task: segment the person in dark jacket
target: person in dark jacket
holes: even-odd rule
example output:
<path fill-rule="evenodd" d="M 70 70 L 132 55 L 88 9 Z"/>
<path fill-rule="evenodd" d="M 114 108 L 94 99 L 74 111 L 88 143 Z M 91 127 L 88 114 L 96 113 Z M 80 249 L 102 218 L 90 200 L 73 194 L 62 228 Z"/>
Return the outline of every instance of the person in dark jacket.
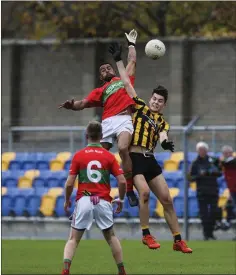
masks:
<path fill-rule="evenodd" d="M 196 181 L 197 191 L 197 196 L 199 205 L 200 217 L 202 221 L 204 239 L 207 240 L 211 239 L 215 240 L 216 238 L 213 234 L 216 218 L 218 206 L 218 202 L 219 194 L 217 179 L 221 174 L 219 166 L 219 161 L 213 158 L 208 155 L 208 144 L 204 142 L 200 142 L 196 144 L 196 149 L 198 156 L 192 165 L 190 175 L 191 173 L 191 180 Z"/>

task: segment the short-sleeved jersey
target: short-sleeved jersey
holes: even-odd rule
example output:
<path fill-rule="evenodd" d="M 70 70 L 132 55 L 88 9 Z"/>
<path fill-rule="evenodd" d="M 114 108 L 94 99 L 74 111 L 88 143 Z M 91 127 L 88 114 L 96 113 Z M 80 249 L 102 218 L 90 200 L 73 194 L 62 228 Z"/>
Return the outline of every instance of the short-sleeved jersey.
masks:
<path fill-rule="evenodd" d="M 104 107 L 103 111 L 102 120 L 118 114 L 130 106 L 134 106 L 134 102 L 132 98 L 128 95 L 124 87 L 124 83 L 122 81 L 119 77 L 113 77 L 110 82 L 107 82 L 101 87 L 95 89 L 84 99 L 88 100 L 90 108 L 91 107 Z M 130 80 L 132 85 L 134 85 L 135 76 L 130 76 Z"/>
<path fill-rule="evenodd" d="M 134 130 L 133 137 L 130 145 L 141 146 L 145 148 L 149 151 L 153 151 L 155 148 L 159 139 L 159 136 L 160 132 L 165 131 L 168 133 L 169 129 L 170 128 L 168 123 L 164 120 L 163 115 L 159 113 L 155 113 L 151 112 L 149 108 L 143 100 L 137 97 L 133 98 L 136 104 L 135 107 L 135 111 L 133 115 L 133 120 Z"/>
<path fill-rule="evenodd" d="M 88 146 L 80 151 L 76 152 L 72 160 L 69 173 L 71 175 L 78 175 L 78 188 L 77 192 L 76 199 L 77 200 L 84 196 L 86 191 L 91 193 L 91 195 L 96 195 L 105 200 L 110 201 L 113 199 L 110 196 L 110 174 L 117 176 L 123 174 L 123 172 L 113 154 L 104 149 L 100 144 L 89 144 Z"/>

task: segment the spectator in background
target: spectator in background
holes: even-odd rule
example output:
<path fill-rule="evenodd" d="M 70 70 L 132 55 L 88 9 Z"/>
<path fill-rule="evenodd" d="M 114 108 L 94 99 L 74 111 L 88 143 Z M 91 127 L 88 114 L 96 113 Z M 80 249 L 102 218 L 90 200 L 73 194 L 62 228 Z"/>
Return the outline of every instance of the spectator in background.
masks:
<path fill-rule="evenodd" d="M 196 144 L 196 149 L 198 156 L 192 165 L 190 175 L 191 173 L 191 180 L 196 181 L 197 189 L 197 196 L 199 205 L 200 215 L 202 222 L 204 239 L 207 240 L 211 239 L 215 240 L 216 238 L 213 234 L 218 206 L 218 197 L 219 199 L 218 191 L 218 187 L 217 178 L 221 175 L 218 163 L 218 160 L 213 158 L 208 155 L 208 144 L 204 142 L 200 142 Z"/>
<path fill-rule="evenodd" d="M 236 159 L 233 155 L 233 148 L 227 145 L 222 147 L 222 153 L 223 155 L 221 159 L 221 164 L 224 174 L 227 185 L 227 186 L 229 190 L 233 205 L 233 207 L 234 217 L 236 214 Z"/>

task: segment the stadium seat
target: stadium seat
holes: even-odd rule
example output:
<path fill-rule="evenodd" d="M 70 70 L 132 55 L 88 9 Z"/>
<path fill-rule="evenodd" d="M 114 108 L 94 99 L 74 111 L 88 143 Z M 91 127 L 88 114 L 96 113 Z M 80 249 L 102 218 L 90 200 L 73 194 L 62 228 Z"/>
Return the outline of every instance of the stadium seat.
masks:
<path fill-rule="evenodd" d="M 41 201 L 41 197 L 37 195 L 32 195 L 28 197 L 26 202 L 25 213 L 28 216 L 36 216 L 38 212 L 40 205 Z"/>
<path fill-rule="evenodd" d="M 14 215 L 17 216 L 23 216 L 24 211 L 26 206 L 26 198 L 24 196 L 20 195 L 19 195 L 13 198 L 13 205 L 11 210 Z"/>
<path fill-rule="evenodd" d="M 2 171 L 7 171 L 9 166 L 9 161 L 3 160 L 2 159 L 2 163 L 1 167 Z"/>
<path fill-rule="evenodd" d="M 177 178 L 176 181 L 176 187 L 180 189 L 180 190 L 184 189 L 184 183 L 185 185 L 184 180 L 183 178 Z"/>
<path fill-rule="evenodd" d="M 119 195 L 119 191 L 118 188 L 111 188 L 110 195 L 113 199 Z"/>
<path fill-rule="evenodd" d="M 189 186 L 192 190 L 196 191 L 197 185 L 196 187 L 196 182 L 190 182 Z"/>
<path fill-rule="evenodd" d="M 35 195 L 39 196 L 40 198 L 44 195 L 48 193 L 48 188 L 42 187 L 36 187 L 34 188 L 35 192 Z"/>
<path fill-rule="evenodd" d="M 177 197 L 180 191 L 179 188 L 170 188 L 169 191 L 170 191 L 170 195 L 172 199 L 176 197 L 176 195 Z"/>
<path fill-rule="evenodd" d="M 114 188 L 118 186 L 118 184 L 116 179 L 112 174 L 110 177 L 110 184 L 111 188 Z"/>
<path fill-rule="evenodd" d="M 2 216 L 9 216 L 12 206 L 12 198 L 10 196 L 6 195 L 4 196 L 2 196 L 1 200 L 2 206 L 1 204 L 2 210 L 1 208 L 2 214 Z"/>
<path fill-rule="evenodd" d="M 38 160 L 36 163 L 36 169 L 41 170 L 39 171 L 44 170 L 49 170 L 50 169 L 49 164 L 49 162 L 45 160 Z"/>
<path fill-rule="evenodd" d="M 7 188 L 5 187 L 1 187 L 1 196 L 3 196 L 7 194 Z"/>
<path fill-rule="evenodd" d="M 51 160 L 49 166 L 50 164 L 50 170 L 53 171 L 58 171 L 63 170 L 64 166 L 64 162 L 63 162 L 59 160 L 53 159 L 55 160 Z"/>
<path fill-rule="evenodd" d="M 162 169 L 164 168 L 164 161 L 160 160 L 157 160 L 158 165 L 159 164 Z"/>
<path fill-rule="evenodd" d="M 23 189 L 19 189 L 19 195 L 24 196 L 25 198 L 29 198 L 27 197 L 31 196 L 35 194 L 35 189 L 33 188 L 21 188 Z"/>
<path fill-rule="evenodd" d="M 43 170 L 41 171 L 40 172 L 40 178 L 42 178 L 46 180 L 46 179 L 54 174 L 55 173 L 49 170 Z"/>
<path fill-rule="evenodd" d="M 18 179 L 14 177 L 11 176 L 11 177 L 4 178 L 6 179 L 3 181 L 3 186 L 7 187 L 8 188 L 17 187 Z"/>
<path fill-rule="evenodd" d="M 174 206 L 176 213 L 177 217 L 179 218 L 183 217 L 184 211 L 184 197 L 182 196 L 178 196 L 173 199 Z"/>
<path fill-rule="evenodd" d="M 29 178 L 25 176 L 23 176 L 19 178 L 18 181 L 18 188 L 31 188 L 32 186 L 32 179 Z"/>
<path fill-rule="evenodd" d="M 40 177 L 38 177 L 34 179 L 33 178 L 32 185 L 35 189 L 36 188 L 42 187 L 46 187 L 47 185 L 44 178 Z"/>
<path fill-rule="evenodd" d="M 59 179 L 55 177 L 49 177 L 46 182 L 46 186 L 50 188 L 57 187 L 59 187 Z"/>
<path fill-rule="evenodd" d="M 223 192 L 222 196 L 229 198 L 230 197 L 230 193 L 228 188 L 225 188 L 224 192 Z"/>
<path fill-rule="evenodd" d="M 8 169 L 12 171 L 17 170 L 21 170 L 21 162 L 17 160 L 14 160 L 10 161 Z"/>
<path fill-rule="evenodd" d="M 182 152 L 173 152 L 172 154 L 171 152 L 170 160 L 174 160 L 174 161 L 178 162 L 184 159 L 184 153 Z"/>
<path fill-rule="evenodd" d="M 164 162 L 166 160 L 170 159 L 170 157 L 171 153 L 169 152 L 161 152 L 159 153 L 154 153 L 155 158 L 157 161 L 160 160 Z"/>
<path fill-rule="evenodd" d="M 29 160 L 28 159 L 28 157 L 29 153 L 25 152 L 17 152 L 16 155 L 15 160 L 17 160 L 21 162 Z"/>
<path fill-rule="evenodd" d="M 58 187 L 60 187 L 64 188 L 67 178 L 65 177 L 61 177 L 63 178 L 60 178 L 58 183 Z"/>
<path fill-rule="evenodd" d="M 64 190 L 62 189 L 64 188 L 58 187 L 53 187 L 55 188 L 50 188 L 48 191 L 47 195 L 55 197 L 62 195 Z"/>
<path fill-rule="evenodd" d="M 49 162 L 54 159 L 56 158 L 57 154 L 58 153 L 52 152 L 47 152 L 46 154 L 45 152 L 40 160 L 44 160 Z"/>
<path fill-rule="evenodd" d="M 31 170 L 36 169 L 36 161 L 26 160 L 27 161 L 23 161 L 21 167 L 22 170 Z"/>
<path fill-rule="evenodd" d="M 217 181 L 219 188 L 223 188 L 223 189 L 227 188 L 227 184 L 224 176 L 223 174 L 222 176 L 217 178 Z"/>
<path fill-rule="evenodd" d="M 189 152 L 188 155 L 188 160 L 192 163 L 197 157 L 197 152 Z"/>
<path fill-rule="evenodd" d="M 2 154 L 2 160 L 9 162 L 12 160 L 14 160 L 16 157 L 16 153 L 14 152 L 5 152 L 3 153 Z"/>
<path fill-rule="evenodd" d="M 11 197 L 16 197 L 14 196 L 20 195 L 20 190 L 22 190 L 16 187 L 10 187 L 12 188 L 8 188 L 8 194 L 7 195 Z"/>
<path fill-rule="evenodd" d="M 179 163 L 178 170 L 183 170 L 184 168 L 184 160 L 181 160 Z M 191 166 L 191 162 L 192 161 L 188 160 L 187 170 L 188 169 L 187 171 L 190 171 Z"/>
<path fill-rule="evenodd" d="M 5 170 L 7 171 L 1 171 L 1 180 L 2 182 L 6 179 L 4 178 L 10 177 L 12 172 L 9 170 Z"/>
<path fill-rule="evenodd" d="M 62 160 L 60 161 L 64 162 L 70 159 L 72 155 L 71 152 L 59 152 L 56 157 L 57 160 Z"/>
<path fill-rule="evenodd" d="M 175 179 L 173 178 L 167 178 L 166 181 L 169 188 L 175 187 L 176 186 L 175 181 Z"/>
<path fill-rule="evenodd" d="M 25 171 L 24 177 L 25 176 L 33 180 L 35 178 L 40 176 L 40 171 L 36 169 L 33 169 Z"/>
<path fill-rule="evenodd" d="M 56 200 L 56 202 L 54 212 L 57 217 L 65 217 L 66 215 L 65 211 L 64 210 L 64 196 L 58 196 Z"/>
<path fill-rule="evenodd" d="M 70 169 L 71 161 L 72 160 L 67 160 L 66 162 L 65 160 L 64 166 L 64 170 L 69 170 Z"/>
<path fill-rule="evenodd" d="M 198 201 L 196 197 L 190 197 L 188 203 L 189 201 L 188 209 L 189 207 L 189 216 L 190 218 L 194 218 L 198 217 L 199 213 Z"/>
<path fill-rule="evenodd" d="M 153 217 L 155 213 L 155 209 L 157 204 L 157 199 L 154 194 L 152 195 L 150 195 L 149 202 L 149 213 L 150 217 Z"/>
<path fill-rule="evenodd" d="M 55 202 L 56 204 L 56 198 L 52 196 L 47 195 L 43 195 L 45 196 L 42 196 L 41 202 L 40 211 L 43 216 L 52 216 L 54 212 Z"/>
<path fill-rule="evenodd" d="M 168 160 L 164 161 L 164 170 L 167 171 L 174 171 L 178 170 L 178 162 L 173 160 Z"/>

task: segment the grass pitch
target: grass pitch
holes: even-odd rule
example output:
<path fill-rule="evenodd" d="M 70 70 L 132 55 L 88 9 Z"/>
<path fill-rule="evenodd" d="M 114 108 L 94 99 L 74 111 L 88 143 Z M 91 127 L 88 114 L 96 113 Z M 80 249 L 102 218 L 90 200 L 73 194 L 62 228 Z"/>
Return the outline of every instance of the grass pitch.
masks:
<path fill-rule="evenodd" d="M 189 242 L 189 246 L 193 249 L 193 254 L 184 254 L 172 251 L 172 242 L 166 241 L 161 241 L 161 248 L 158 250 L 150 250 L 139 241 L 133 241 L 122 241 L 125 267 L 128 274 L 236 274 L 236 242 L 230 241 L 211 241 L 207 242 L 199 241 L 193 241 Z M 2 240 L 2 274 L 61 274 L 63 253 L 65 241 L 13 240 Z M 83 240 L 80 244 L 72 264 L 71 270 L 71 274 L 117 274 L 117 269 L 112 257 L 110 250 L 105 241 L 99 240 Z"/>

